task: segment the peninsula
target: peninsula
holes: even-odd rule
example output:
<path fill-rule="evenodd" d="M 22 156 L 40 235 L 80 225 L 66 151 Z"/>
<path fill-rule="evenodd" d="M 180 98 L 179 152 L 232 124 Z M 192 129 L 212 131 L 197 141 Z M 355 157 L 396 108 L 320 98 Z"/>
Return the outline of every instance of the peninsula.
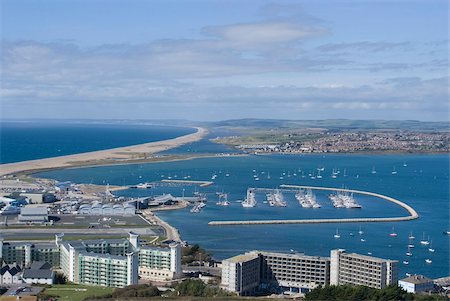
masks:
<path fill-rule="evenodd" d="M 76 154 L 56 157 L 33 160 L 4 164 L 0 165 L 0 176 L 3 176 L 20 173 L 27 173 L 50 169 L 89 166 L 103 165 L 122 164 L 140 162 L 154 158 L 156 153 L 177 147 L 185 144 L 194 142 L 203 138 L 209 132 L 204 128 L 196 127 L 197 131 L 194 133 L 167 140 L 153 142 L 104 150 Z"/>

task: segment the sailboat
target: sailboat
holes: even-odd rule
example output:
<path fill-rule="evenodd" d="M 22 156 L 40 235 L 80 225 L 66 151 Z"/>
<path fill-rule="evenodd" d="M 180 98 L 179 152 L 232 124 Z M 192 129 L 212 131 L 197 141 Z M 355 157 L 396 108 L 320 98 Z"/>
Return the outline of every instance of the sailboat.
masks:
<path fill-rule="evenodd" d="M 363 232 L 361 227 L 360 225 L 358 233 L 360 234 L 358 235 L 360 235 L 364 234 L 364 230 Z"/>
<path fill-rule="evenodd" d="M 409 263 L 409 261 L 405 260 L 403 262 L 404 265 L 408 265 Z"/>
<path fill-rule="evenodd" d="M 397 172 L 395 167 L 394 165 L 393 169 L 394 170 L 390 173 L 394 175 L 398 173 Z"/>
<path fill-rule="evenodd" d="M 337 239 L 341 238 L 340 237 L 340 235 L 337 228 L 336 230 L 336 234 L 334 234 L 334 238 Z"/>
<path fill-rule="evenodd" d="M 375 169 L 375 166 L 373 166 L 371 173 L 374 174 L 376 174 L 377 173 Z"/>
<path fill-rule="evenodd" d="M 408 245 L 408 249 L 406 253 L 407 256 L 412 256 L 412 253 L 409 246 Z"/>
<path fill-rule="evenodd" d="M 414 240 L 416 238 L 413 236 L 413 232 L 411 231 L 408 237 L 410 241 L 411 240 Z"/>
<path fill-rule="evenodd" d="M 425 261 L 427 264 L 431 264 L 432 262 L 432 260 L 430 259 L 425 259 Z"/>
<path fill-rule="evenodd" d="M 388 235 L 392 237 L 397 237 L 397 233 L 395 231 L 393 226 L 392 228 L 392 232 Z"/>
<path fill-rule="evenodd" d="M 425 240 L 425 233 L 423 233 L 423 237 L 421 241 L 420 240 L 420 244 L 425 246 L 428 245 L 429 245 L 429 241 L 427 240 Z"/>
<path fill-rule="evenodd" d="M 430 248 L 429 246 L 428 251 L 434 253 L 435 251 L 435 250 L 432 246 L 432 240 L 430 243 Z"/>

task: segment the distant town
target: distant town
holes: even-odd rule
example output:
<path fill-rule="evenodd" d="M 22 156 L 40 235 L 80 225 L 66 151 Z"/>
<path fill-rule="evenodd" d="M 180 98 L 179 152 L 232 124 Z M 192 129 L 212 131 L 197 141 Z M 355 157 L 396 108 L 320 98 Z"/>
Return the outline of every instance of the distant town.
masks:
<path fill-rule="evenodd" d="M 450 152 L 450 132 L 426 132 L 404 131 L 342 131 L 338 132 L 332 131 L 315 131 L 298 132 L 292 131 L 285 133 L 279 131 L 275 134 L 268 132 L 254 136 L 238 136 L 218 138 L 213 140 L 216 142 L 230 145 L 245 152 L 256 153 L 343 153 L 366 152 L 399 152 L 403 153 L 412 152 L 417 153 Z"/>

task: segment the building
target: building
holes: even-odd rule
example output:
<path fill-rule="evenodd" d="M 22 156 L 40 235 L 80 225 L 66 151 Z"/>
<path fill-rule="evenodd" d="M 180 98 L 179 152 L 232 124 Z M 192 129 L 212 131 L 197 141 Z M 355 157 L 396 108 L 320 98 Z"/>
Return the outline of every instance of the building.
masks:
<path fill-rule="evenodd" d="M 390 285 L 396 285 L 398 278 L 398 261 L 393 260 L 389 260 L 353 253 L 347 253 L 344 249 L 331 250 L 330 273 L 330 285 L 336 285 L 347 284 L 362 285 L 374 288 L 380 289 Z"/>
<path fill-rule="evenodd" d="M 21 268 L 17 265 L 11 265 L 5 264 L 7 265 L 3 265 L 0 269 L 0 284 L 5 285 L 18 284 L 22 283 L 21 272 Z"/>
<path fill-rule="evenodd" d="M 18 220 L 19 222 L 28 223 L 43 223 L 48 221 L 48 211 L 47 207 L 35 207 L 25 206 L 27 207 L 22 207 L 20 210 L 20 215 L 18 216 Z"/>
<path fill-rule="evenodd" d="M 44 193 L 40 192 L 37 192 L 31 191 L 29 192 L 22 192 L 21 191 L 20 196 L 26 197 L 29 201 L 29 203 L 36 204 L 40 204 L 44 202 Z"/>
<path fill-rule="evenodd" d="M 113 205 L 109 203 L 103 204 L 97 202 L 92 204 L 93 205 L 87 204 L 83 204 L 79 206 L 78 210 L 78 214 L 85 215 L 93 215 L 114 216 L 130 216 L 135 215 L 136 208 L 132 203 L 116 204 Z"/>
<path fill-rule="evenodd" d="M 23 272 L 22 279 L 24 283 L 31 284 L 46 284 L 50 285 L 54 283 L 55 274 L 52 267 L 49 263 L 40 261 L 36 261 L 31 264 L 30 268 L 25 269 Z"/>
<path fill-rule="evenodd" d="M 225 289 L 242 294 L 250 293 L 257 287 L 266 290 L 279 292 L 280 291 L 288 291 L 291 293 L 304 293 L 317 286 L 329 284 L 330 266 L 330 261 L 328 257 L 309 256 L 297 253 L 282 253 L 253 251 L 243 255 L 239 255 L 223 261 L 222 264 L 222 284 Z M 258 268 L 254 269 L 253 263 L 258 262 Z M 248 280 L 247 283 L 242 283 L 241 279 Z M 258 273 L 259 275 L 253 274 Z"/>
<path fill-rule="evenodd" d="M 434 281 L 422 275 L 413 275 L 406 278 L 402 279 L 398 281 L 398 285 L 405 290 L 410 293 L 417 293 L 433 291 L 434 289 Z"/>
<path fill-rule="evenodd" d="M 48 262 L 51 266 L 55 267 L 59 267 L 60 255 L 59 246 L 54 243 L 43 243 L 35 244 L 23 242 L 5 242 L 0 236 L 0 259 L 3 259 L 6 263 L 11 264 L 16 263 L 20 266 L 25 267 L 29 267 L 33 261 L 41 261 Z"/>
<path fill-rule="evenodd" d="M 375 288 L 382 288 L 397 283 L 398 261 L 382 259 L 353 253 L 347 253 L 343 250 L 331 250 L 331 257 L 308 256 L 300 253 L 281 253 L 258 251 L 253 251 L 227 259 L 222 261 L 222 287 L 227 290 L 242 295 L 249 295 L 258 290 L 269 292 L 287 292 L 291 294 L 303 294 L 318 286 L 347 284 L 362 285 Z"/>
<path fill-rule="evenodd" d="M 60 267 L 66 277 L 72 282 L 81 284 L 105 286 L 122 287 L 138 283 L 138 251 L 134 250 L 129 240 L 125 239 L 98 240 L 76 241 L 60 241 Z"/>
<path fill-rule="evenodd" d="M 179 278 L 182 274 L 181 267 L 181 246 L 177 243 L 173 243 L 166 247 L 159 247 L 141 246 L 139 235 L 131 232 L 128 239 L 79 240 L 75 241 L 63 241 L 63 234 L 56 235 L 54 243 L 31 244 L 27 243 L 5 242 L 0 237 L 0 257 L 7 263 L 16 263 L 22 267 L 33 267 L 33 261 L 47 261 L 51 267 L 60 268 L 69 281 L 82 284 L 106 286 L 121 287 L 137 283 L 139 274 L 143 279 L 163 281 Z M 27 271 L 28 281 L 48 281 L 49 277 L 45 278 L 42 271 L 38 272 Z M 42 276 L 41 278 L 32 276 Z"/>
<path fill-rule="evenodd" d="M 169 247 L 163 247 L 141 246 L 139 253 L 139 275 L 142 279 L 162 281 L 175 279 L 180 277 L 182 273 L 181 268 L 181 246 L 177 243 L 169 244 Z"/>
<path fill-rule="evenodd" d="M 299 253 L 293 253 L 289 254 L 283 253 L 265 252 L 261 252 L 262 257 L 261 278 L 262 283 L 272 287 L 281 289 L 283 291 L 288 291 L 294 293 L 305 293 L 319 285 L 324 285 L 329 284 L 330 272 L 330 260 L 328 257 L 310 256 Z"/>
<path fill-rule="evenodd" d="M 240 296 L 253 294 L 260 285 L 260 277 L 261 259 L 259 253 L 247 253 L 245 254 L 236 256 L 222 261 L 222 283 L 223 288 L 229 291 L 238 293 Z"/>

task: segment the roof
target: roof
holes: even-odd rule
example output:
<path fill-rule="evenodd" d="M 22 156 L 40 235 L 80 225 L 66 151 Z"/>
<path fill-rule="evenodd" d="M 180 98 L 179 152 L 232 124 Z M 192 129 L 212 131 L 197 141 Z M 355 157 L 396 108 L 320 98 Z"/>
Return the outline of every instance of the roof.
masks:
<path fill-rule="evenodd" d="M 400 280 L 398 281 L 406 282 L 414 284 L 421 284 L 433 282 L 434 281 L 422 275 L 413 275 L 406 278 Z"/>
<path fill-rule="evenodd" d="M 31 207 L 27 206 L 21 208 L 21 215 L 48 215 L 48 212 L 47 207 Z"/>
<path fill-rule="evenodd" d="M 25 269 L 22 277 L 25 278 L 32 278 L 45 279 L 49 279 L 53 278 L 54 274 L 54 273 L 52 270 L 48 269 Z"/>
<path fill-rule="evenodd" d="M 255 253 L 245 253 L 247 254 L 243 254 L 232 257 L 225 260 L 226 261 L 233 263 L 239 263 L 249 261 L 255 259 L 259 257 L 259 255 Z"/>
<path fill-rule="evenodd" d="M 43 261 L 36 261 L 31 264 L 30 269 L 51 269 L 52 266 L 48 263 Z"/>

